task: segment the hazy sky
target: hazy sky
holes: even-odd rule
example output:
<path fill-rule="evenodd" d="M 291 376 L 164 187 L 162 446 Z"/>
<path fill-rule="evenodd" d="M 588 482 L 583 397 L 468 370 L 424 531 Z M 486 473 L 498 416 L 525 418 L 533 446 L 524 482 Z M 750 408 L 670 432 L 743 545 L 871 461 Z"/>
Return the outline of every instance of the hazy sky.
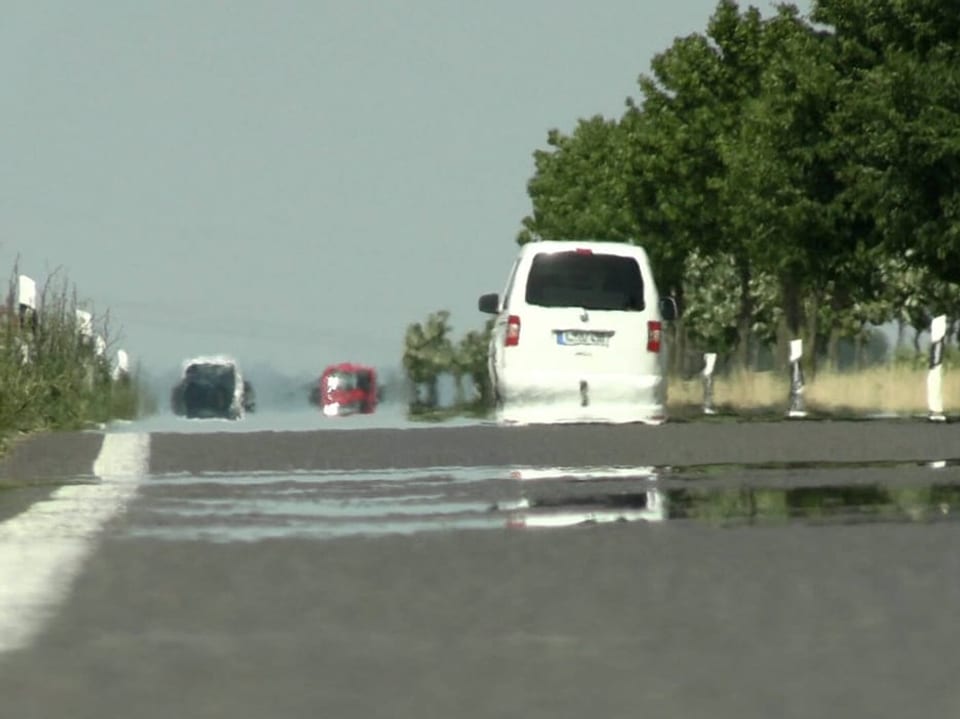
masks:
<path fill-rule="evenodd" d="M 40 280 L 60 267 L 97 312 L 109 310 L 114 326 L 123 325 L 122 346 L 151 371 L 177 367 L 185 356 L 214 352 L 233 353 L 245 366 L 267 362 L 286 372 L 315 372 L 334 360 L 399 365 L 405 326 L 438 309 L 450 309 L 456 337 L 483 324 L 475 302 L 481 292 L 501 290 L 516 249 L 515 236 L 530 205 L 525 186 L 533 171 L 532 157 L 552 127 L 570 131 L 581 116 L 621 116 L 626 96 L 637 96 L 636 78 L 676 36 L 703 31 L 716 0 L 603 0 L 575 3 L 564 0 L 339 0 L 167 0 L 153 2 L 122 0 L 0 0 L 0 267 L 9 272 L 17 255 L 23 272 Z"/>

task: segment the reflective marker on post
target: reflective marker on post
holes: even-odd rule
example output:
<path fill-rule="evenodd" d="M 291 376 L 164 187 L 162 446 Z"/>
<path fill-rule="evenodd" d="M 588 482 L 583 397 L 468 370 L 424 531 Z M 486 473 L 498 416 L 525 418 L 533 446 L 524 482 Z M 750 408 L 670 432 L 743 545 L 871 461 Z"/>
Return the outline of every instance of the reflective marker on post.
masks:
<path fill-rule="evenodd" d="M 703 389 L 703 410 L 704 414 L 712 415 L 716 413 L 713 398 L 713 372 L 715 367 L 716 357 L 716 353 L 704 353 L 705 366 L 702 373 Z"/>
<path fill-rule="evenodd" d="M 798 418 L 806 416 L 803 399 L 804 383 L 802 369 L 800 361 L 802 356 L 802 339 L 796 339 L 790 341 L 790 354 L 789 358 L 791 379 L 790 384 L 790 407 L 788 413 L 788 417 Z"/>
<path fill-rule="evenodd" d="M 944 414 L 942 392 L 942 365 L 945 333 L 946 329 L 946 315 L 939 315 L 932 320 L 930 330 L 931 336 L 929 370 L 927 380 L 927 397 L 929 413 L 928 417 L 929 421 L 942 422 L 946 419 Z"/>

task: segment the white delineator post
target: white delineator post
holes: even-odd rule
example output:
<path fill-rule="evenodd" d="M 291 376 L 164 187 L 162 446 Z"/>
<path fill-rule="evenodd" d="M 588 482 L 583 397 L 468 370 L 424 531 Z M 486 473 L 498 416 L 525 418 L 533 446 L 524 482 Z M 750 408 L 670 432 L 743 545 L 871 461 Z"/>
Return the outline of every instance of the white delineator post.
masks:
<path fill-rule="evenodd" d="M 16 297 L 18 323 L 21 333 L 14 341 L 19 350 L 21 358 L 21 364 L 28 364 L 31 360 L 31 348 L 29 343 L 30 337 L 21 331 L 27 330 L 31 335 L 35 333 L 37 323 L 36 282 L 31 278 L 25 275 L 18 275 Z"/>
<path fill-rule="evenodd" d="M 716 358 L 716 353 L 704 353 L 705 366 L 702 373 L 703 393 L 703 410 L 704 414 L 712 415 L 716 413 L 713 396 L 713 373 L 715 368 Z"/>
<path fill-rule="evenodd" d="M 129 357 L 127 352 L 123 349 L 118 349 L 116 353 L 116 361 L 112 373 L 112 379 L 115 381 L 121 381 L 127 379 L 129 376 Z"/>
<path fill-rule="evenodd" d="M 806 412 L 803 399 L 804 382 L 801 364 L 802 352 L 802 339 L 796 339 L 790 341 L 790 353 L 789 357 L 790 367 L 790 404 L 787 417 L 806 417 Z"/>
<path fill-rule="evenodd" d="M 79 309 L 75 309 L 76 329 L 81 345 L 86 348 L 91 348 L 94 346 L 95 338 L 92 313 L 88 311 Z M 94 382 L 94 373 L 92 364 L 86 364 L 85 371 L 86 375 L 85 379 L 85 383 L 88 389 L 92 389 Z"/>
<path fill-rule="evenodd" d="M 79 309 L 75 309 L 76 321 L 76 325 L 78 334 L 81 339 L 86 342 L 92 342 L 94 338 L 93 319 L 91 312 Z"/>
<path fill-rule="evenodd" d="M 16 300 L 17 304 L 18 316 L 21 329 L 28 329 L 33 330 L 35 326 L 35 317 L 37 308 L 36 301 L 36 282 L 31 278 L 25 275 L 19 275 L 17 283 L 17 295 Z"/>
<path fill-rule="evenodd" d="M 928 417 L 929 421 L 942 422 L 946 419 L 944 414 L 942 392 L 942 367 L 944 343 L 946 327 L 946 315 L 940 315 L 933 319 L 930 326 L 931 338 L 929 367 L 927 379 L 927 399 L 929 412 Z"/>
<path fill-rule="evenodd" d="M 36 310 L 36 282 L 31 278 L 25 275 L 19 275 L 17 286 L 17 305 L 26 309 Z"/>

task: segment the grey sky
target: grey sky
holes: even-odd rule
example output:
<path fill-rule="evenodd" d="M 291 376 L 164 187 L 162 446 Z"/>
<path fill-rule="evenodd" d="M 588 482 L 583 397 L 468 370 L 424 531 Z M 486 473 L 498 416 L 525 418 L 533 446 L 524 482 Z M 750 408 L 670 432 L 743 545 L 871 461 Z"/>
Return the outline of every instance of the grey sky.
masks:
<path fill-rule="evenodd" d="M 422 0 L 260 1 L 0 0 L 0 134 L 4 168 L 0 176 L 0 264 L 7 272 L 19 254 L 22 271 L 39 279 L 61 266 L 81 294 L 123 327 L 123 346 L 150 370 L 166 371 L 191 354 L 226 352 L 248 365 L 268 362 L 287 372 L 313 372 L 339 359 L 398 365 L 405 326 L 437 309 L 450 309 L 456 336 L 483 323 L 475 302 L 479 293 L 502 289 L 521 219 L 530 209 L 525 186 L 533 171 L 532 156 L 553 126 L 569 132 L 581 116 L 620 116 L 626 96 L 637 96 L 636 76 L 677 36 L 703 31 L 716 0 L 566 2 L 554 0 Z M 772 3 L 755 3 L 767 14 Z"/>

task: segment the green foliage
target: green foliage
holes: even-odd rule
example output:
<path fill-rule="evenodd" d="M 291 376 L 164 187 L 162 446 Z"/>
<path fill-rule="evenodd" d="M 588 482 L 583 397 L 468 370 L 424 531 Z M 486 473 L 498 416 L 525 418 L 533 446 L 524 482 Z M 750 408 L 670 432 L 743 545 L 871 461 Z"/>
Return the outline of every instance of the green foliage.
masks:
<path fill-rule="evenodd" d="M 437 392 L 437 383 L 440 375 L 452 366 L 454 355 L 453 345 L 448 336 L 451 330 L 448 311 L 438 311 L 429 315 L 425 323 L 414 323 L 408 326 L 405 338 L 405 349 L 403 357 L 403 365 L 411 382 L 417 393 L 414 403 L 436 408 L 438 403 Z M 420 387 L 426 388 L 425 398 L 420 395 Z"/>
<path fill-rule="evenodd" d="M 76 429 L 122 417 L 131 418 L 137 415 L 146 394 L 135 377 L 121 384 L 111 378 L 107 354 L 110 347 L 107 318 L 94 318 L 94 336 L 99 333 L 106 342 L 99 352 L 93 337 L 84 338 L 77 323 L 78 302 L 75 293 L 65 280 L 56 274 L 48 279 L 40 295 L 36 315 L 22 314 L 14 304 L 13 284 L 19 274 L 14 270 L 8 300 L 0 315 L 0 436 L 39 430 Z"/>
<path fill-rule="evenodd" d="M 628 178 L 630 174 L 628 138 L 618 123 L 596 116 L 579 122 L 571 137 L 553 129 L 548 135 L 549 151 L 539 150 L 534 153 L 536 173 L 527 186 L 530 196 L 541 200 L 535 201 L 533 214 L 522 221 L 523 227 L 517 238 L 520 245 L 533 240 L 567 239 L 578 240 L 602 238 L 617 241 L 629 241 L 637 236 L 636 224 L 629 209 L 628 194 Z"/>
<path fill-rule="evenodd" d="M 738 328 L 742 298 L 741 276 L 734 256 L 722 253 L 706 256 L 695 250 L 687 256 L 684 269 L 684 288 L 685 308 L 683 321 L 688 340 L 701 350 L 715 352 L 722 355 L 733 351 L 738 341 Z M 771 276 L 758 273 L 751 276 L 746 288 L 747 298 L 753 310 L 751 331 L 753 336 L 762 338 L 768 343 L 773 341 L 776 328 L 782 313 L 777 303 L 778 297 L 776 280 Z"/>
<path fill-rule="evenodd" d="M 894 350 L 892 360 L 895 366 L 913 369 L 928 369 L 930 360 L 929 351 L 924 350 L 918 351 L 913 347 L 901 346 Z M 942 360 L 944 371 L 950 371 L 960 368 L 960 349 L 955 345 L 945 344 Z"/>
<path fill-rule="evenodd" d="M 408 382 L 413 391 L 410 403 L 411 413 L 436 419 L 446 418 L 451 412 L 455 414 L 464 411 L 484 414 L 492 403 L 492 393 L 488 372 L 488 348 L 493 325 L 491 318 L 481 331 L 473 330 L 466 333 L 456 345 L 451 338 L 452 329 L 449 323 L 449 311 L 442 310 L 430 314 L 425 323 L 411 323 L 406 332 L 403 362 Z M 454 380 L 457 396 L 453 408 L 439 406 L 438 387 L 439 379 L 445 375 L 451 376 Z M 463 379 L 469 377 L 474 395 L 468 399 L 463 388 Z"/>
<path fill-rule="evenodd" d="M 953 485 L 899 486 L 865 485 L 861 486 L 822 486 L 779 488 L 756 488 L 744 486 L 718 489 L 668 489 L 666 501 L 671 517 L 697 520 L 722 525 L 741 523 L 826 522 L 837 519 L 847 522 L 852 515 L 860 520 L 930 521 L 955 510 L 960 502 L 960 493 Z"/>
<path fill-rule="evenodd" d="M 462 338 L 457 348 L 455 363 L 460 373 L 469 377 L 473 386 L 475 395 L 470 401 L 482 408 L 492 406 L 493 397 L 488 365 L 490 339 L 495 320 L 491 318 L 485 324 L 482 330 L 470 330 Z"/>
<path fill-rule="evenodd" d="M 552 129 L 545 150 L 535 151 L 536 171 L 528 186 L 533 211 L 524 219 L 518 240 L 603 238 L 645 245 L 662 289 L 676 296 L 684 312 L 684 333 L 691 342 L 722 353 L 736 351 L 745 363 L 748 343 L 767 347 L 790 337 L 803 337 L 820 350 L 842 338 L 864 338 L 868 325 L 899 321 L 921 330 L 935 314 L 956 315 L 960 300 L 960 14 L 951 4 L 927 0 L 816 0 L 810 22 L 791 5 L 780 5 L 768 19 L 729 0 L 720 0 L 704 32 L 682 37 L 652 59 L 649 73 L 639 76 L 640 100 L 629 99 L 621 118 L 580 120 L 570 136 Z"/>
<path fill-rule="evenodd" d="M 949 3 L 845 0 L 817 3 L 814 17 L 837 27 L 842 94 L 831 123 L 841 151 L 841 174 L 850 206 L 872 223 L 877 242 L 944 280 L 960 282 L 960 188 L 957 183 L 960 168 L 960 67 L 960 36 L 957 31 L 960 14 Z"/>
<path fill-rule="evenodd" d="M 945 313 L 953 323 L 960 305 L 960 14 L 951 4 L 927 0 L 815 0 L 811 21 L 801 17 L 793 5 L 781 5 L 766 19 L 753 6 L 742 11 L 734 0 L 720 0 L 703 33 L 681 37 L 651 60 L 649 72 L 639 75 L 640 99 L 627 98 L 622 117 L 580 119 L 570 134 L 551 129 L 544 148 L 534 152 L 535 173 L 527 185 L 533 209 L 522 221 L 517 241 L 605 239 L 644 245 L 650 255 L 661 291 L 676 296 L 684 315 L 674 331 L 685 344 L 677 356 L 698 349 L 736 355 L 742 366 L 779 346 L 782 363 L 786 339 L 802 337 L 811 357 L 826 353 L 835 363 L 844 339 L 859 347 L 870 339 L 869 327 L 893 321 L 923 332 L 934 315 Z M 471 377 L 484 395 L 485 333 L 468 334 L 456 348 L 448 339 L 445 313 L 437 330 L 411 325 L 404 362 L 413 385 L 427 387 L 425 404 L 435 406 L 437 376 Z"/>

